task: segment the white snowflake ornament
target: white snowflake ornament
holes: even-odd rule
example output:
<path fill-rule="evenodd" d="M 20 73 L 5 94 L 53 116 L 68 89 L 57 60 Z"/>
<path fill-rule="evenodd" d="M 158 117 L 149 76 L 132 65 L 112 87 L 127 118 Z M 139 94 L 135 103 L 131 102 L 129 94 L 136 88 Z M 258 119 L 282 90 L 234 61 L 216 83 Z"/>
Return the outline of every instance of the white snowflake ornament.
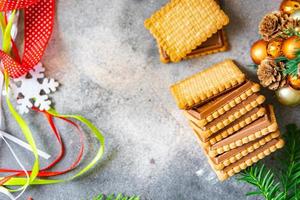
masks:
<path fill-rule="evenodd" d="M 14 79 L 14 84 L 11 85 L 13 94 L 17 100 L 17 104 L 18 104 L 17 108 L 21 114 L 28 113 L 30 108 L 34 106 L 42 110 L 50 110 L 51 101 L 49 99 L 47 94 L 50 94 L 51 92 L 55 92 L 59 85 L 60 84 L 53 79 L 46 78 L 44 74 L 45 69 L 40 62 L 33 69 L 29 71 L 29 73 L 18 78 Z"/>

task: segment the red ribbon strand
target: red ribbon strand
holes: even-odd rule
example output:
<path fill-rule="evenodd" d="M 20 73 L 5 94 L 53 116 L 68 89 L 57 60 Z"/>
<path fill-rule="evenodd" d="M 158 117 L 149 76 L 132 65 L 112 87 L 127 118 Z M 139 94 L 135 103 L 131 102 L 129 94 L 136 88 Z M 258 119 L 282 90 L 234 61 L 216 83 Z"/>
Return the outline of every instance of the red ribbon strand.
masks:
<path fill-rule="evenodd" d="M 8 54 L 0 50 L 0 58 L 5 69 L 11 78 L 16 78 L 26 74 L 39 63 L 43 55 L 53 31 L 55 12 L 55 0 L 0 0 L 0 12 L 6 12 L 19 9 L 24 9 L 24 49 L 22 58 L 19 54 L 18 49 L 14 41 L 11 41 L 12 49 L 15 59 L 14 59 Z M 67 168 L 59 171 L 50 171 L 57 163 L 61 161 L 65 153 L 64 145 L 59 132 L 57 129 L 53 120 L 55 117 L 46 111 L 41 111 L 37 108 L 33 108 L 34 111 L 43 113 L 46 117 L 49 124 L 60 146 L 60 152 L 52 162 L 47 166 L 41 169 L 38 174 L 39 177 L 50 177 L 60 175 L 68 172 L 74 169 L 80 162 L 82 158 L 84 150 L 84 135 L 80 126 L 67 118 L 61 117 L 56 117 L 58 118 L 70 124 L 75 127 L 79 134 L 80 148 L 77 156 L 74 162 Z M 0 185 L 2 185 L 11 178 L 17 176 L 25 176 L 24 172 L 20 170 L 14 169 L 0 168 L 0 173 L 13 173 L 0 181 Z M 27 172 L 31 174 L 31 171 Z"/>
<path fill-rule="evenodd" d="M 56 157 L 54 161 L 53 161 L 47 166 L 41 169 L 38 174 L 38 177 L 51 177 L 61 175 L 66 173 L 74 169 L 80 162 L 82 158 L 84 150 L 84 135 L 80 126 L 75 123 L 72 121 L 66 118 L 60 117 L 58 118 L 70 124 L 76 128 L 79 134 L 80 148 L 76 158 L 74 162 L 67 168 L 63 170 L 57 171 L 48 171 L 52 168 L 59 162 L 60 162 L 65 154 L 65 152 L 64 145 L 59 132 L 58 131 L 53 120 L 54 116 L 53 116 L 46 111 L 41 111 L 37 108 L 33 108 L 34 111 L 44 113 L 55 136 L 60 145 L 60 152 Z M 0 185 L 2 185 L 6 182 L 11 178 L 17 176 L 23 176 L 25 175 L 24 171 L 20 170 L 11 169 L 5 168 L 0 168 L 0 173 L 15 173 L 6 177 L 0 181 Z M 26 171 L 30 174 L 32 172 L 30 171 Z"/>

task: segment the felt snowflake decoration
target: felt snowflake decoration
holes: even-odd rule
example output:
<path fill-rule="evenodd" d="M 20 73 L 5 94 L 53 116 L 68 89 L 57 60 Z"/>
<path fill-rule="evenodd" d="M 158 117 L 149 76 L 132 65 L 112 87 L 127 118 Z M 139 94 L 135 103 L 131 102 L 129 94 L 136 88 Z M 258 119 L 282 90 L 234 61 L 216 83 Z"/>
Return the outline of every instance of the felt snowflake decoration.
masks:
<path fill-rule="evenodd" d="M 14 84 L 11 85 L 13 94 L 17 100 L 17 104 L 18 104 L 17 108 L 21 114 L 28 113 L 30 108 L 34 106 L 42 110 L 50 110 L 51 101 L 49 99 L 47 94 L 50 94 L 51 92 L 55 92 L 59 85 L 60 84 L 53 79 L 46 78 L 44 74 L 45 69 L 40 62 L 33 69 L 29 71 L 29 73 L 18 78 L 14 79 Z"/>

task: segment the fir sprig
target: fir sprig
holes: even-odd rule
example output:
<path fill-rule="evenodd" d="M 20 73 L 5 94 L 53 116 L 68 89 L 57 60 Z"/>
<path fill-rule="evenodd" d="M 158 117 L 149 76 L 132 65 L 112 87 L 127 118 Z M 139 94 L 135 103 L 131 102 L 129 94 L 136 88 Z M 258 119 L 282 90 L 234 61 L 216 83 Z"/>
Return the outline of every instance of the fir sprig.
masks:
<path fill-rule="evenodd" d="M 277 63 L 280 62 L 284 62 L 286 67 L 283 71 L 284 76 L 285 75 L 298 76 L 298 66 L 300 63 L 300 49 L 298 50 L 297 50 L 295 54 L 295 58 L 290 60 L 283 56 L 282 56 L 275 58 L 275 60 Z"/>
<path fill-rule="evenodd" d="M 257 165 L 248 168 L 241 173 L 241 177 L 238 179 L 240 180 L 248 183 L 256 187 L 257 189 L 256 191 L 252 191 L 247 193 L 246 195 L 248 196 L 255 195 L 262 195 L 266 200 L 279 199 L 283 196 L 283 193 L 278 193 L 279 189 L 279 183 L 274 184 L 275 180 L 274 179 L 274 174 L 271 170 L 267 170 L 265 166 L 263 165 Z"/>
<path fill-rule="evenodd" d="M 259 195 L 263 196 L 267 200 L 300 200 L 300 131 L 295 124 L 291 124 L 287 126 L 287 133 L 283 136 L 285 136 L 286 145 L 280 156 L 281 165 L 278 169 L 267 169 L 264 164 L 258 164 L 248 168 L 241 173 L 239 180 L 250 184 L 256 187 L 258 189 L 252 192 L 248 192 L 247 195 Z M 279 173 L 273 173 L 275 171 Z"/>
<path fill-rule="evenodd" d="M 299 129 L 297 129 L 296 125 L 292 124 L 287 126 L 287 130 L 288 134 L 285 137 L 286 144 L 281 161 L 282 165 L 281 172 L 282 174 L 281 181 L 283 189 L 286 199 L 300 199 L 300 193 L 296 191 L 300 189 L 300 141 L 300 133 Z"/>
<path fill-rule="evenodd" d="M 282 37 L 289 36 L 289 37 L 292 36 L 299 36 L 300 38 L 300 33 L 293 28 L 289 28 L 284 30 L 283 29 L 283 33 Z"/>
<path fill-rule="evenodd" d="M 124 195 L 120 193 L 120 195 L 119 193 L 116 197 L 115 194 L 111 194 L 107 196 L 103 195 L 105 194 L 100 194 L 96 197 L 95 197 L 91 200 L 140 200 L 139 196 L 124 196 Z"/>

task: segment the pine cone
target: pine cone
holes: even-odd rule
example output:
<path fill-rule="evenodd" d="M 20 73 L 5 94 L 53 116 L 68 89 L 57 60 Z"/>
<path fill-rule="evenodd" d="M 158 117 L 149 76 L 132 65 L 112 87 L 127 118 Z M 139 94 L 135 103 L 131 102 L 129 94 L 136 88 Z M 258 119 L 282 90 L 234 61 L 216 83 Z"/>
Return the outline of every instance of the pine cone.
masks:
<path fill-rule="evenodd" d="M 263 38 L 264 40 L 268 41 L 280 35 L 285 28 L 283 28 L 289 24 L 290 26 L 290 19 L 288 15 L 278 11 L 275 12 L 273 12 L 265 16 L 264 17 L 260 23 L 259 26 L 259 32 Z"/>
<path fill-rule="evenodd" d="M 298 19 L 294 19 L 290 17 L 289 17 L 282 26 L 282 30 L 286 30 L 293 29 L 293 31 L 296 27 L 300 27 L 300 20 Z"/>
<path fill-rule="evenodd" d="M 282 70 L 285 68 L 285 64 L 282 62 L 275 63 L 277 62 L 274 59 L 270 58 L 265 58 L 258 67 L 257 71 L 258 79 L 259 79 L 261 84 L 263 87 L 267 87 L 271 90 L 276 90 L 282 87 L 286 84 L 286 77 L 282 74 Z"/>

